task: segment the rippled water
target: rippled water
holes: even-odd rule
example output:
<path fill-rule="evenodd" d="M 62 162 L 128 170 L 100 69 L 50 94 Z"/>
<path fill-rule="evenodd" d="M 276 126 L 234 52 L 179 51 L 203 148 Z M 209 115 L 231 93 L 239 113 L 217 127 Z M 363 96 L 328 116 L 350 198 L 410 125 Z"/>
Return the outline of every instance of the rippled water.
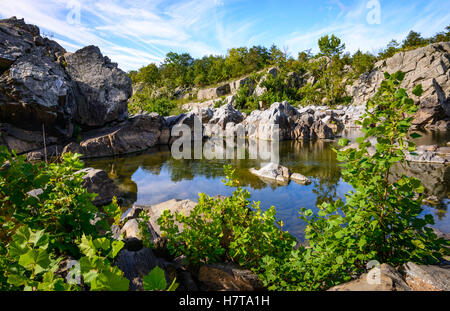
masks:
<path fill-rule="evenodd" d="M 342 180 L 340 170 L 335 154 L 331 148 L 337 145 L 337 141 L 317 141 L 313 142 L 287 141 L 280 143 L 280 164 L 286 166 L 293 172 L 297 172 L 307 176 L 312 180 L 312 184 L 307 186 L 299 185 L 293 182 L 285 186 L 268 184 L 248 172 L 251 167 L 260 168 L 262 160 L 177 160 L 172 158 L 168 147 L 159 147 L 140 154 L 122 157 L 99 159 L 86 161 L 88 166 L 104 170 L 116 181 L 122 191 L 126 193 L 129 204 L 135 203 L 143 205 L 159 203 L 173 198 L 197 200 L 199 191 L 211 195 L 230 195 L 234 190 L 223 185 L 223 165 L 229 163 L 236 167 L 241 184 L 251 192 L 253 201 L 261 201 L 262 208 L 267 208 L 273 205 L 277 208 L 279 218 L 283 220 L 288 231 L 302 241 L 304 223 L 298 219 L 298 210 L 303 207 L 315 210 L 318 204 L 343 196 L 352 188 Z M 421 179 L 426 189 L 426 194 L 436 196 L 440 203 L 436 206 L 425 206 L 424 214 L 434 214 L 437 228 L 443 232 L 450 233 L 450 218 L 447 210 L 450 205 L 450 166 L 414 163 L 407 166 L 407 174 Z M 415 141 L 420 145 L 425 144 L 445 145 L 450 139 L 450 133 L 428 133 Z M 342 134 L 352 140 L 361 135 L 356 131 L 347 131 Z"/>

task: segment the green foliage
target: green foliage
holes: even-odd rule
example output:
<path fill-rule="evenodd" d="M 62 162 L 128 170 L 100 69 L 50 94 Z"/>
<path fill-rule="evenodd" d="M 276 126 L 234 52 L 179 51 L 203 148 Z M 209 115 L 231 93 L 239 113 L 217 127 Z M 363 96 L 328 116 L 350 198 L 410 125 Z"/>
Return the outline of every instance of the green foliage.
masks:
<path fill-rule="evenodd" d="M 443 246 L 450 244 L 442 239 L 438 239 L 429 226 L 434 221 L 432 216 L 419 217 L 422 211 L 423 187 L 418 179 L 402 176 L 394 181 L 391 172 L 393 166 L 405 160 L 405 151 L 415 151 L 415 145 L 406 139 L 413 118 L 408 116 L 417 111 L 417 106 L 399 86 L 404 77 L 404 73 L 399 72 L 391 76 L 387 74 L 376 96 L 369 101 L 362 125 L 365 135 L 356 141 L 360 144 L 358 149 L 349 148 L 338 152 L 338 160 L 343 162 L 343 179 L 355 189 L 346 196 L 346 202 L 339 200 L 319 206 L 319 212 L 314 215 L 312 211 L 303 209 L 300 218 L 307 222 L 305 232 L 310 248 L 293 251 L 289 259 L 280 260 L 275 255 L 265 258 L 262 268 L 266 272 L 260 276 L 271 289 L 323 290 L 340 283 L 348 281 L 354 276 L 364 272 L 367 262 L 374 260 L 396 266 L 411 261 L 418 263 L 436 263 L 443 251 Z M 375 153 L 371 156 L 367 149 L 371 146 L 370 137 L 376 137 Z M 417 86 L 412 92 L 418 96 L 422 93 L 421 86 Z M 350 141 L 342 139 L 339 144 L 345 147 Z"/>
<path fill-rule="evenodd" d="M 176 279 L 174 279 L 171 285 L 167 288 L 167 283 L 164 270 L 163 271 L 160 267 L 156 266 L 148 275 L 143 278 L 143 286 L 144 290 L 149 291 L 163 291 L 167 289 L 167 291 L 174 291 L 178 288 L 178 284 L 176 283 Z"/>
<path fill-rule="evenodd" d="M 9 163 L 9 168 L 0 171 L 0 202 L 1 206 L 0 215 L 3 224 L 0 230 L 0 240 L 7 242 L 18 226 L 25 225 L 34 230 L 44 230 L 50 235 L 49 250 L 61 253 L 67 253 L 77 257 L 79 253 L 76 244 L 84 233 L 97 237 L 99 230 L 109 231 L 109 224 L 107 220 L 108 216 L 117 217 L 117 214 L 109 215 L 93 224 L 96 216 L 100 211 L 92 202 L 97 194 L 91 194 L 82 186 L 83 182 L 82 173 L 74 174 L 83 167 L 83 163 L 79 160 L 79 155 L 65 154 L 62 163 L 32 163 L 26 162 L 24 157 L 9 153 L 5 147 L 0 146 L 0 163 Z M 113 214 L 119 207 L 114 204 L 104 209 Z M 41 189 L 34 195 L 28 193 L 36 189 Z"/>
<path fill-rule="evenodd" d="M 321 37 L 318 41 L 319 48 L 322 54 L 331 58 L 332 57 L 341 55 L 345 48 L 345 44 L 342 43 L 340 39 L 333 35 L 332 34 L 330 38 L 328 35 Z"/>
<path fill-rule="evenodd" d="M 245 267 L 257 269 L 263 257 L 269 255 L 283 258 L 290 250 L 294 241 L 292 235 L 282 231 L 283 222 L 276 222 L 276 212 L 274 206 L 263 213 L 259 206 L 259 202 L 251 204 L 248 200 L 250 196 L 247 190 L 238 187 L 232 196 L 222 199 L 215 199 L 203 194 L 199 194 L 199 202 L 188 217 L 182 214 L 173 214 L 166 210 L 158 220 L 160 226 L 163 233 L 167 238 L 169 251 L 175 255 L 185 255 L 189 264 L 194 265 L 226 261 L 231 261 Z M 226 179 L 225 184 L 230 187 L 239 185 L 233 169 L 229 166 L 225 166 Z M 179 224 L 185 229 L 180 233 Z"/>
<path fill-rule="evenodd" d="M 124 277 L 122 271 L 117 267 L 112 265 L 111 259 L 112 260 L 124 246 L 124 242 L 120 241 L 112 241 L 105 237 L 94 239 L 92 237 L 83 235 L 79 248 L 84 256 L 80 258 L 80 273 L 83 279 L 84 284 L 88 285 L 90 290 L 95 291 L 127 291 L 129 288 L 129 280 Z"/>
<path fill-rule="evenodd" d="M 353 70 L 352 74 L 352 78 L 356 79 L 363 74 L 369 72 L 373 69 L 376 58 L 375 56 L 369 53 L 364 53 L 359 50 L 353 55 L 352 59 L 351 64 Z"/>
<path fill-rule="evenodd" d="M 174 101 L 167 98 L 154 98 L 151 92 L 151 88 L 146 85 L 140 92 L 136 92 L 131 99 L 128 107 L 130 114 L 137 114 L 145 112 L 149 113 L 154 112 L 158 113 L 162 116 L 166 116 L 171 115 L 173 111 L 177 108 L 177 103 Z"/>

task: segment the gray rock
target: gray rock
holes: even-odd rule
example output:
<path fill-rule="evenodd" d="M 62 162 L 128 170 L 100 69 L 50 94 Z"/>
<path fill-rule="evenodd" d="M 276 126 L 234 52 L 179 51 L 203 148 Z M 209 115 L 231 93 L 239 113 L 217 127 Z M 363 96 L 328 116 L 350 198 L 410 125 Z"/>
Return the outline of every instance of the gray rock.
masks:
<path fill-rule="evenodd" d="M 164 120 L 157 113 L 138 115 L 115 126 L 91 131 L 83 133 L 81 142 L 77 143 L 73 142 L 64 147 L 63 153 L 69 152 L 82 154 L 84 158 L 101 157 L 121 155 L 146 150 L 157 145 L 159 141 Z"/>
<path fill-rule="evenodd" d="M 136 252 L 127 250 L 128 249 L 122 249 L 117 256 L 114 261 L 115 265 L 122 271 L 124 272 L 124 276 L 130 281 L 130 290 L 143 290 L 143 278 L 152 270 L 157 266 L 165 270 L 165 265 L 164 261 L 156 257 L 152 250 L 148 248 L 144 248 Z M 166 280 L 170 285 L 170 280 L 168 275 L 166 271 L 165 272 Z"/>
<path fill-rule="evenodd" d="M 219 125 L 222 129 L 225 129 L 228 123 L 240 123 L 244 120 L 242 113 L 234 108 L 231 104 L 226 104 L 221 107 L 215 110 L 213 115 L 209 122 L 209 124 L 215 124 Z"/>
<path fill-rule="evenodd" d="M 127 102 L 132 93 L 132 84 L 126 73 L 119 69 L 116 64 L 111 62 L 108 57 L 103 57 L 98 47 L 92 46 L 88 46 L 73 53 L 69 53 L 64 56 L 68 66 L 67 69 L 72 79 L 77 82 L 79 88 L 84 98 L 80 98 L 75 116 L 75 120 L 84 125 L 94 127 L 100 127 L 111 121 L 123 120 L 127 115 Z"/>
<path fill-rule="evenodd" d="M 291 180 L 297 183 L 302 185 L 306 185 L 311 184 L 311 180 L 307 177 L 301 174 L 297 173 L 293 173 L 290 177 Z"/>
<path fill-rule="evenodd" d="M 250 169 L 250 173 L 254 174 L 260 178 L 264 181 L 270 181 L 268 182 L 274 181 L 281 184 L 285 184 L 289 183 L 289 178 L 290 180 L 291 173 L 289 169 L 285 167 L 275 163 L 269 163 L 263 167 L 259 170 L 253 169 L 255 168 Z"/>
<path fill-rule="evenodd" d="M 419 291 L 450 291 L 450 270 L 448 266 L 444 267 L 425 265 L 419 265 L 409 262 L 402 266 L 400 270 L 403 274 L 406 282 L 412 290 Z"/>
<path fill-rule="evenodd" d="M 419 109 L 415 116 L 413 123 L 416 127 L 427 127 L 432 128 L 441 120 L 447 120 L 450 116 L 450 81 L 448 78 L 448 71 L 450 67 L 450 42 L 443 42 L 433 44 L 407 52 L 400 52 L 388 59 L 380 62 L 376 64 L 374 70 L 361 76 L 352 86 L 348 87 L 347 92 L 353 99 L 353 105 L 363 105 L 375 94 L 384 78 L 383 73 L 386 71 L 391 74 L 400 70 L 406 73 L 404 81 L 402 83 L 401 87 L 405 88 L 418 105 Z M 418 98 L 412 94 L 412 88 L 418 84 L 422 84 L 424 92 L 422 96 Z"/>
<path fill-rule="evenodd" d="M 93 202 L 97 206 L 103 206 L 111 203 L 113 198 L 119 196 L 119 191 L 118 187 L 114 184 L 113 180 L 109 178 L 107 173 L 105 171 L 92 168 L 86 168 L 75 173 L 76 174 L 83 174 L 83 186 L 87 189 L 89 193 L 96 193 L 97 195 Z"/>

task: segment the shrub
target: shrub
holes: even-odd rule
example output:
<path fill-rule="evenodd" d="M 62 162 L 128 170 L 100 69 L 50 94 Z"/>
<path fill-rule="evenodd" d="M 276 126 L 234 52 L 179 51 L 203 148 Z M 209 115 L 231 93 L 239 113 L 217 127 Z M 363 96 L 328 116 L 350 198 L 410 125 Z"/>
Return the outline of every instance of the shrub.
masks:
<path fill-rule="evenodd" d="M 171 213 L 167 210 L 163 212 L 158 222 L 163 233 L 167 237 L 169 251 L 174 255 L 185 255 L 189 263 L 194 266 L 203 263 L 209 263 L 231 261 L 247 268 L 258 269 L 263 256 L 271 255 L 281 259 L 289 252 L 295 240 L 291 235 L 281 230 L 283 226 L 282 221 L 276 221 L 276 212 L 274 207 L 262 213 L 258 203 L 249 204 L 250 193 L 238 186 L 232 196 L 222 199 L 215 199 L 203 194 L 199 194 L 199 202 L 191 212 L 189 216 Z M 235 177 L 235 173 L 230 166 L 225 166 L 226 179 L 225 184 L 229 186 L 236 186 L 238 182 Z M 183 225 L 184 231 L 179 230 L 178 223 Z"/>
<path fill-rule="evenodd" d="M 362 125 L 365 135 L 357 140 L 359 149 L 352 148 L 338 151 L 338 160 L 344 162 L 343 179 L 355 189 L 346 196 L 346 202 L 339 200 L 319 206 L 319 211 L 315 216 L 311 210 L 302 210 L 300 218 L 307 222 L 305 236 L 311 248 L 292 251 L 290 259 L 281 260 L 275 256 L 264 257 L 261 277 L 271 289 L 322 290 L 346 281 L 365 271 L 365 265 L 372 260 L 397 266 L 409 261 L 420 263 L 436 263 L 443 253 L 443 246 L 450 244 L 442 239 L 438 239 L 429 225 L 435 223 L 432 216 L 419 217 L 422 211 L 422 198 L 423 187 L 418 179 L 401 176 L 398 180 L 392 181 L 391 168 L 399 162 L 405 161 L 404 151 L 415 151 L 415 145 L 406 139 L 413 117 L 406 117 L 417 111 L 415 103 L 399 85 L 404 77 L 404 73 L 399 72 L 391 76 L 385 73 L 386 78 L 375 97 L 369 101 Z M 375 136 L 377 140 L 374 155 L 369 155 L 368 149 L 371 144 L 368 139 Z M 417 86 L 412 92 L 419 97 L 422 92 L 421 86 Z M 348 140 L 342 139 L 339 145 L 344 146 L 348 145 Z"/>

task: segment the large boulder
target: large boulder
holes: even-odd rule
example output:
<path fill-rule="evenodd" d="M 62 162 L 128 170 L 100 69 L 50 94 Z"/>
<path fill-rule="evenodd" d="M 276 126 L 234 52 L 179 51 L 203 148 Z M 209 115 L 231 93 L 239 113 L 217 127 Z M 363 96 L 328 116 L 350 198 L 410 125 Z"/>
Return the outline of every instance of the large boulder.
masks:
<path fill-rule="evenodd" d="M 82 125 L 93 127 L 100 127 L 111 121 L 122 120 L 128 115 L 127 102 L 132 94 L 132 85 L 131 80 L 126 73 L 118 68 L 116 63 L 112 63 L 108 57 L 103 57 L 98 47 L 94 46 L 88 46 L 73 53 L 64 54 L 67 65 L 67 69 L 72 79 L 77 82 L 79 88 L 84 98 L 79 99 L 75 119 Z"/>
<path fill-rule="evenodd" d="M 348 87 L 347 91 L 349 95 L 353 96 L 353 105 L 363 105 L 375 94 L 384 78 L 384 72 L 394 73 L 400 70 L 406 73 L 405 78 L 401 86 L 406 89 L 419 106 L 419 110 L 416 115 L 413 123 L 416 127 L 441 128 L 447 128 L 450 112 L 450 81 L 448 78 L 448 71 L 450 67 L 450 42 L 440 42 L 410 51 L 397 53 L 392 57 L 383 61 L 376 63 L 374 70 L 361 76 L 353 85 Z M 412 88 L 418 84 L 422 84 L 424 92 L 420 99 L 412 94 Z"/>
<path fill-rule="evenodd" d="M 72 142 L 64 148 L 63 153 L 69 152 L 82 154 L 86 158 L 111 156 L 120 155 L 146 150 L 158 144 L 161 133 L 161 129 L 164 121 L 157 113 L 145 114 L 135 116 L 115 126 L 91 131 L 84 133 L 80 142 Z"/>
<path fill-rule="evenodd" d="M 55 42 L 41 37 L 39 33 L 39 27 L 28 25 L 22 20 L 12 18 L 0 21 L 0 122 L 8 123 L 27 130 L 42 131 L 43 125 L 47 133 L 64 137 L 71 137 L 72 131 L 71 116 L 76 107 L 76 99 L 78 95 L 71 79 L 58 61 L 65 50 Z"/>

